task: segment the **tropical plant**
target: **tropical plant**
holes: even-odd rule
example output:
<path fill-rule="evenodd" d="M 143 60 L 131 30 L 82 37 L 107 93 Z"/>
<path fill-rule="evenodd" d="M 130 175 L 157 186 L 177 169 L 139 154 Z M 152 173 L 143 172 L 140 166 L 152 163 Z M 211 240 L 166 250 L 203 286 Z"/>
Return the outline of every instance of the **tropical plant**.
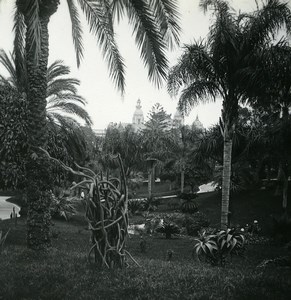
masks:
<path fill-rule="evenodd" d="M 163 223 L 156 228 L 156 232 L 160 233 L 164 233 L 166 239 L 171 239 L 172 235 L 174 234 L 178 234 L 180 233 L 180 229 L 178 225 L 173 222 L 172 222 L 168 220 L 163 220 Z"/>
<path fill-rule="evenodd" d="M 283 4 L 278 0 L 269 0 L 254 12 L 250 14 L 235 14 L 226 1 L 216 0 L 201 1 L 201 5 L 204 10 L 214 8 L 213 12 L 215 17 L 206 41 L 197 41 L 190 45 L 186 45 L 184 52 L 177 65 L 172 68 L 168 80 L 168 90 L 171 95 L 176 95 L 182 87 L 182 91 L 179 101 L 180 110 L 187 112 L 194 105 L 202 101 L 216 100 L 217 96 L 222 97 L 222 115 L 220 119 L 220 127 L 223 138 L 224 147 L 223 162 L 222 200 L 221 219 L 221 227 L 226 229 L 228 225 L 230 180 L 233 136 L 236 124 L 238 112 L 238 103 L 246 93 L 247 82 L 254 81 L 255 76 L 244 77 L 244 83 L 241 82 L 242 73 L 252 64 L 256 63 L 254 56 L 257 52 L 271 42 L 270 36 L 274 37 L 280 27 L 286 25 L 287 31 L 290 31 L 291 12 L 287 4 Z"/>
<path fill-rule="evenodd" d="M 181 211 L 184 213 L 190 213 L 190 214 L 194 213 L 198 211 L 198 204 L 192 199 L 187 199 L 183 200 L 183 201 L 181 205 Z"/>
<path fill-rule="evenodd" d="M 28 137 L 29 149 L 26 167 L 29 187 L 28 192 L 28 233 L 27 238 L 28 246 L 35 249 L 45 248 L 50 244 L 49 233 L 49 191 L 52 184 L 45 174 L 48 166 L 44 162 L 34 151 L 39 147 L 44 147 L 47 141 L 46 112 L 47 69 L 49 49 L 49 22 L 51 17 L 58 10 L 59 0 L 44 1 L 40 0 L 17 0 L 14 21 L 14 29 L 15 33 L 14 46 L 16 65 L 16 72 L 19 82 L 27 96 L 28 116 Z M 164 53 L 169 44 L 178 40 L 179 25 L 177 23 L 177 9 L 174 1 L 135 1 L 94 1 L 82 0 L 78 2 L 80 9 L 84 14 L 89 25 L 90 31 L 96 38 L 98 44 L 101 48 L 110 70 L 110 76 L 116 84 L 119 90 L 124 91 L 124 63 L 119 53 L 114 34 L 114 20 L 118 20 L 126 14 L 133 28 L 133 33 L 143 61 L 149 68 L 148 77 L 157 84 L 161 84 L 161 78 L 166 78 L 167 60 Z M 75 1 L 67 0 L 68 7 L 72 24 L 72 34 L 75 51 L 78 67 L 83 56 L 82 31 L 78 8 Z"/>

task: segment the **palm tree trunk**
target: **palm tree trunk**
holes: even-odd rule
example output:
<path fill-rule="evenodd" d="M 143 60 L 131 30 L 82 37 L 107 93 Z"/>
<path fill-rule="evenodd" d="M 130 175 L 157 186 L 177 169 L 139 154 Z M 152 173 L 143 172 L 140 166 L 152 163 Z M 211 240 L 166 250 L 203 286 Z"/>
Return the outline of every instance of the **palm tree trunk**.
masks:
<path fill-rule="evenodd" d="M 183 169 L 181 172 L 181 193 L 185 192 L 184 191 L 184 187 L 185 177 L 185 172 Z"/>
<path fill-rule="evenodd" d="M 34 36 L 30 27 L 31 23 L 30 18 L 30 14 L 21 1 L 17 1 L 18 8 L 23 12 L 27 29 L 25 40 L 26 42 L 26 53 L 27 85 L 28 121 L 28 137 L 30 149 L 28 151 L 26 167 L 27 177 L 27 196 L 28 204 L 27 227 L 27 243 L 28 247 L 36 250 L 47 248 L 50 244 L 50 192 L 52 185 L 50 166 L 49 162 L 45 159 L 36 155 L 35 151 L 36 147 L 45 147 L 47 137 L 46 118 L 46 97 L 47 81 L 46 77 L 49 51 L 49 44 L 48 25 L 50 17 L 57 9 L 60 0 L 50 0 L 45 2 L 40 3 L 39 15 L 40 29 L 40 50 L 38 62 L 35 59 L 35 51 Z"/>
<path fill-rule="evenodd" d="M 229 209 L 230 187 L 231 168 L 232 146 L 232 140 L 229 136 L 227 132 L 224 135 L 224 143 L 223 164 L 222 185 L 222 193 L 221 214 L 221 228 L 225 230 L 228 226 L 229 220 Z"/>
<path fill-rule="evenodd" d="M 148 196 L 150 200 L 152 196 L 153 180 L 153 171 L 154 167 L 152 167 L 148 169 Z"/>

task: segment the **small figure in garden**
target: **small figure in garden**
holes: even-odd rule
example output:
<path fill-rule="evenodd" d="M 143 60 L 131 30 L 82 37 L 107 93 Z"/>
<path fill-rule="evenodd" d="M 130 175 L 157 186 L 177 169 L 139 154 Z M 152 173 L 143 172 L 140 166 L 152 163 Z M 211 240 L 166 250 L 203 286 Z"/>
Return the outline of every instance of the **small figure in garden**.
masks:
<path fill-rule="evenodd" d="M 17 224 L 17 217 L 18 217 L 17 213 L 15 209 L 15 207 L 13 207 L 13 209 L 10 215 L 10 218 L 14 220 L 15 224 L 16 227 Z"/>
<path fill-rule="evenodd" d="M 258 234 L 260 230 L 259 224 L 257 220 L 254 220 L 252 228 L 252 233 Z"/>
<path fill-rule="evenodd" d="M 140 244 L 140 249 L 141 253 L 145 253 L 147 249 L 147 244 L 146 239 L 145 241 L 142 235 L 140 235 L 141 240 L 140 241 L 139 246 Z"/>
<path fill-rule="evenodd" d="M 172 260 L 174 251 L 170 249 L 168 249 L 167 252 L 167 261 L 171 261 Z"/>

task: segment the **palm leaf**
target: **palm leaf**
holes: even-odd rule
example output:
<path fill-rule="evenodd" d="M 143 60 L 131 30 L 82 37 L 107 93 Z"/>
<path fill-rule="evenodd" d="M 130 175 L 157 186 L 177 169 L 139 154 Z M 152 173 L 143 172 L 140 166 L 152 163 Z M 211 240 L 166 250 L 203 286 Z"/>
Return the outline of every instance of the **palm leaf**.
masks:
<path fill-rule="evenodd" d="M 83 52 L 82 33 L 82 29 L 81 25 L 77 8 L 75 5 L 74 0 L 67 0 L 71 21 L 72 27 L 72 34 L 76 55 L 77 64 L 78 68 L 80 66 L 80 62 L 83 57 Z"/>
<path fill-rule="evenodd" d="M 10 77 L 8 81 L 11 82 L 12 86 L 17 87 L 18 87 L 18 78 L 16 73 L 15 66 L 14 58 L 12 54 L 11 53 L 9 57 L 7 54 L 4 50 L 1 49 L 0 52 L 0 63 L 2 64 L 9 74 Z"/>
<path fill-rule="evenodd" d="M 49 103 L 52 105 L 48 105 L 47 109 L 47 113 L 55 112 L 56 113 L 57 111 L 66 113 L 71 114 L 75 116 L 79 117 L 83 120 L 89 125 L 93 124 L 92 123 L 92 121 L 87 111 L 78 105 L 74 103 L 72 103 L 65 101 L 57 101 L 59 102 Z"/>
<path fill-rule="evenodd" d="M 137 46 L 140 51 L 140 56 L 144 63 L 148 68 L 148 75 L 150 80 L 154 82 L 157 86 L 161 86 L 161 79 L 165 79 L 167 74 L 168 62 L 165 55 L 166 45 L 163 39 L 161 34 L 158 30 L 155 18 L 151 9 L 147 1 L 141 0 L 125 0 L 123 2 L 122 9 L 126 11 L 129 21 L 133 28 L 133 33 Z"/>
<path fill-rule="evenodd" d="M 93 0 L 77 0 L 80 6 L 85 15 L 90 28 L 90 32 L 91 32 L 95 35 L 100 46 L 102 50 L 104 56 L 108 64 L 110 76 L 116 84 L 123 94 L 125 85 L 124 81 L 124 65 L 123 60 L 118 50 L 114 36 L 114 32 L 112 24 L 112 18 L 109 8 L 108 10 L 109 4 L 106 0 L 98 2 Z"/>
<path fill-rule="evenodd" d="M 50 83 L 47 88 L 47 97 L 49 97 L 53 95 L 57 95 L 64 91 L 64 90 L 76 95 L 77 91 L 76 85 L 79 85 L 80 83 L 81 82 L 77 79 L 73 78 L 59 78 L 57 79 L 56 79 L 51 82 Z"/>
<path fill-rule="evenodd" d="M 25 11 L 27 28 L 27 32 L 28 38 L 31 42 L 28 51 L 34 53 L 35 60 L 34 60 L 37 65 L 38 63 L 41 51 L 41 31 L 40 12 L 39 1 L 37 0 L 28 0 L 24 2 L 22 1 L 20 5 L 23 7 L 20 11 Z"/>
<path fill-rule="evenodd" d="M 26 27 L 23 14 L 17 9 L 15 9 L 14 18 L 14 23 L 13 30 L 15 34 L 14 43 L 15 66 L 15 67 L 18 80 L 18 86 L 20 89 L 20 87 L 24 88 L 26 85 L 26 81 L 27 77 L 25 63 L 25 39 Z"/>
<path fill-rule="evenodd" d="M 149 4 L 152 9 L 153 7 L 153 12 L 156 17 L 157 21 L 161 24 L 159 26 L 162 35 L 165 39 L 170 48 L 173 49 L 175 45 L 179 45 L 180 35 L 180 31 L 181 29 L 179 25 L 179 15 L 178 8 L 174 0 L 150 0 Z"/>
<path fill-rule="evenodd" d="M 47 73 L 47 79 L 48 85 L 58 77 L 61 76 L 68 75 L 70 72 L 70 67 L 64 65 L 62 60 L 57 60 L 52 63 L 52 64 L 48 66 Z"/>

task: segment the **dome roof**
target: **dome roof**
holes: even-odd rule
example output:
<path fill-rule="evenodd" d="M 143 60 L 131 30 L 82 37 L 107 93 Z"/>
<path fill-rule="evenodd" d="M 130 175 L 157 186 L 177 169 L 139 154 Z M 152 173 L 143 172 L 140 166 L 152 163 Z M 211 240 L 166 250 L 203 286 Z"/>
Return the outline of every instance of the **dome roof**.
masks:
<path fill-rule="evenodd" d="M 195 121 L 193 122 L 193 126 L 194 126 L 198 129 L 199 129 L 203 130 L 204 128 L 203 124 L 201 123 L 198 117 L 198 116 L 197 114 Z"/>

